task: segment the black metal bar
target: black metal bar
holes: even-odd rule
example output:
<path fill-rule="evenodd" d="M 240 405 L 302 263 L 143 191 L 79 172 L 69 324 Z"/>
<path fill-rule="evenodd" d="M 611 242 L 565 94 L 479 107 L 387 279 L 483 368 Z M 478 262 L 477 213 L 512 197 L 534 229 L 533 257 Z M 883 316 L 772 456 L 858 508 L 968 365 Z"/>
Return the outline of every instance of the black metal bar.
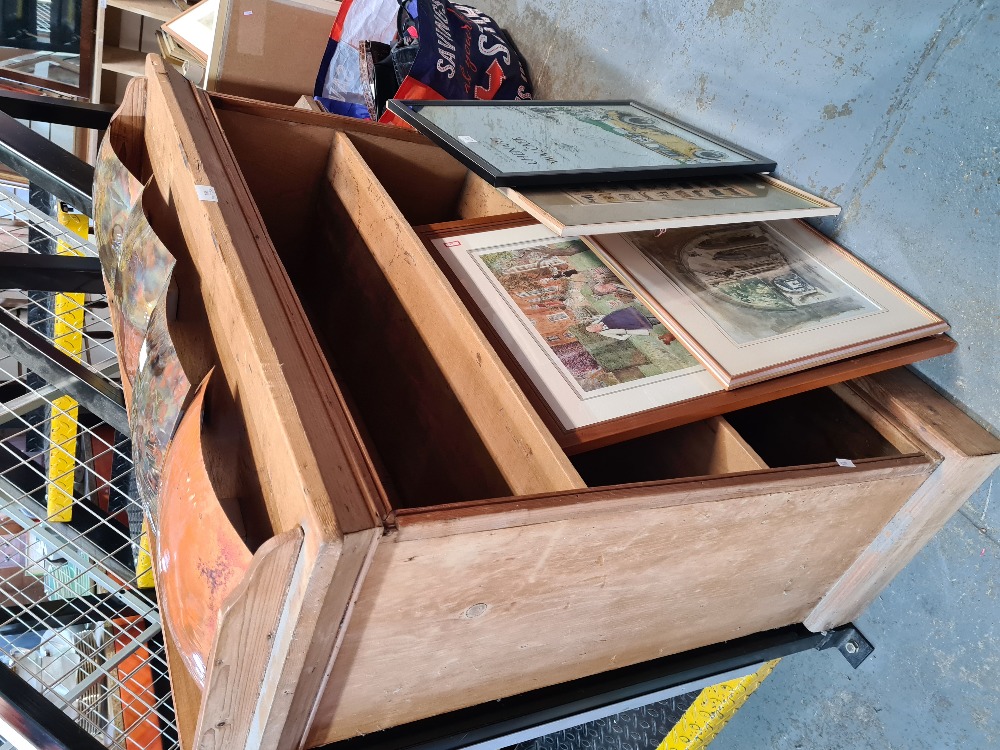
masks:
<path fill-rule="evenodd" d="M 48 255 L 14 252 L 0 252 L 0 289 L 13 289 L 68 293 L 88 293 L 99 294 L 105 292 L 99 259 L 91 257 Z"/>
<path fill-rule="evenodd" d="M 19 122 L 8 114 L 0 112 L 0 162 L 88 216 L 93 216 L 92 192 L 94 179 L 94 168 Z"/>
<path fill-rule="evenodd" d="M 97 104 L 73 100 L 42 96 L 19 92 L 3 91 L 0 95 L 0 110 L 13 118 L 101 130 L 106 129 L 116 109 L 116 105 Z"/>
<path fill-rule="evenodd" d="M 71 719 L 46 697 L 4 664 L 0 663 L 0 712 L 6 723 L 26 741 L 37 748 L 59 748 L 67 750 L 104 750 L 104 746 Z M 17 739 L 4 736 L 9 742 Z"/>
<path fill-rule="evenodd" d="M 13 604 L 0 606 L 0 635 L 10 637 L 37 630 L 55 630 L 73 625 L 98 624 L 117 617 L 138 617 L 136 613 L 112 594 L 82 596 L 66 599 L 36 602 L 24 606 Z"/>
<path fill-rule="evenodd" d="M 129 428 L 122 392 L 105 379 L 54 346 L 51 341 L 10 315 L 0 314 L 0 348 L 50 383 L 63 383 L 66 394 L 74 397 L 83 407 L 121 432 L 128 434 Z"/>
<path fill-rule="evenodd" d="M 811 632 L 800 626 L 790 626 L 679 654 L 658 659 L 460 710 L 327 745 L 325 750 L 457 750 L 486 742 L 499 742 L 515 733 L 556 722 L 569 721 L 581 714 L 686 685 L 817 647 L 826 638 L 825 634 Z"/>

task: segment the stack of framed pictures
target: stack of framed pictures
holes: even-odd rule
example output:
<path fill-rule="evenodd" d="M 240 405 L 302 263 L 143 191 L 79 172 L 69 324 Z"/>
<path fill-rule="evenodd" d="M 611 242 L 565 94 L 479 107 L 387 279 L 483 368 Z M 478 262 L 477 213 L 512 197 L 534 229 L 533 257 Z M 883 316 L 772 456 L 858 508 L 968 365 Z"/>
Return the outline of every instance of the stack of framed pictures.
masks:
<path fill-rule="evenodd" d="M 766 158 L 631 102 L 539 103 L 390 102 L 391 109 L 434 139 L 528 213 L 448 223 L 417 229 L 499 348 L 565 447 L 594 444 L 693 420 L 950 351 L 945 322 L 801 219 L 839 213 L 836 205 L 761 173 L 775 168 Z"/>

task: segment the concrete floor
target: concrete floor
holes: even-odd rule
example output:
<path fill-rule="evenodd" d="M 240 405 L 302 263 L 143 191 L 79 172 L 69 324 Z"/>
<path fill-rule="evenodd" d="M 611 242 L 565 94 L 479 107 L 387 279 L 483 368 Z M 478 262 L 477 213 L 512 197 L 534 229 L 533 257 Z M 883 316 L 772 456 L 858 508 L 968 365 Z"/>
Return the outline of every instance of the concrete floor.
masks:
<path fill-rule="evenodd" d="M 779 177 L 842 204 L 843 214 L 820 224 L 825 231 L 949 321 L 960 347 L 956 353 L 921 365 L 919 370 L 994 432 L 1000 427 L 1000 139 L 1000 73 L 1000 0 L 900 0 L 803 3 L 792 0 L 676 0 L 672 2 L 549 0 L 472 0 L 507 28 L 530 64 L 538 98 L 634 98 L 775 158 Z M 990 503 L 995 475 L 858 621 L 878 650 L 856 673 L 836 653 L 806 654 L 786 659 L 713 744 L 713 750 L 740 748 L 961 748 L 971 750 L 1000 746 L 1000 500 Z"/>

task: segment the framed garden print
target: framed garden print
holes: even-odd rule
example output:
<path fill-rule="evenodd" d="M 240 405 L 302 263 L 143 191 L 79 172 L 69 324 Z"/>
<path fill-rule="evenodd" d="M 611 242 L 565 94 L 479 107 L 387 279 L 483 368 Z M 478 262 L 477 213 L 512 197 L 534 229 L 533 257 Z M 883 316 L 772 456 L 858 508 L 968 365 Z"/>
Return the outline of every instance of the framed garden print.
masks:
<path fill-rule="evenodd" d="M 565 237 L 599 234 L 837 215 L 841 211 L 839 206 L 767 175 L 742 175 L 744 176 L 678 179 L 667 182 L 632 183 L 528 189 L 502 188 L 501 192 L 555 233 Z"/>
<path fill-rule="evenodd" d="M 631 280 L 640 298 L 727 388 L 741 386 L 895 344 L 946 332 L 949 325 L 805 222 L 791 221 L 594 236 L 588 240 L 608 265 Z"/>
<path fill-rule="evenodd" d="M 632 101 L 427 101 L 389 100 L 388 110 L 439 144 L 476 173 L 495 186 L 532 187 L 745 174 L 774 171 L 775 161 Z"/>
<path fill-rule="evenodd" d="M 720 385 L 668 331 L 609 267 L 580 239 L 561 239 L 539 224 L 492 231 L 476 232 L 433 239 L 432 244 L 485 316 L 565 429 L 574 429 L 722 390 Z"/>

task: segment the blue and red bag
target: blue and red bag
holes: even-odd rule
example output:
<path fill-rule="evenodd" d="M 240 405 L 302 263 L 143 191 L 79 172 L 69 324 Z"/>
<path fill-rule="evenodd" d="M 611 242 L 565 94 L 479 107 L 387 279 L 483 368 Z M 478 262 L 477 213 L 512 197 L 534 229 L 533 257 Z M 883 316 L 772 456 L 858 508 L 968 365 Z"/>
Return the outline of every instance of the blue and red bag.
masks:
<path fill-rule="evenodd" d="M 400 99 L 459 100 L 468 99 L 493 100 L 531 99 L 531 83 L 523 61 L 506 34 L 492 18 L 471 6 L 449 0 L 408 0 L 404 9 L 416 19 L 418 49 L 408 72 L 394 97 Z M 337 54 L 351 20 L 344 12 L 345 1 L 333 30 L 327 53 L 317 79 L 316 96 L 330 112 L 367 118 L 360 73 L 356 90 L 343 99 L 343 91 L 334 92 L 328 81 L 337 80 L 337 59 L 347 60 L 348 54 Z M 389 112 L 379 121 L 403 124 Z M 373 0 L 354 0 L 353 5 L 372 4 Z M 354 66 L 359 65 L 355 51 Z M 384 36 L 375 41 L 387 41 Z"/>

